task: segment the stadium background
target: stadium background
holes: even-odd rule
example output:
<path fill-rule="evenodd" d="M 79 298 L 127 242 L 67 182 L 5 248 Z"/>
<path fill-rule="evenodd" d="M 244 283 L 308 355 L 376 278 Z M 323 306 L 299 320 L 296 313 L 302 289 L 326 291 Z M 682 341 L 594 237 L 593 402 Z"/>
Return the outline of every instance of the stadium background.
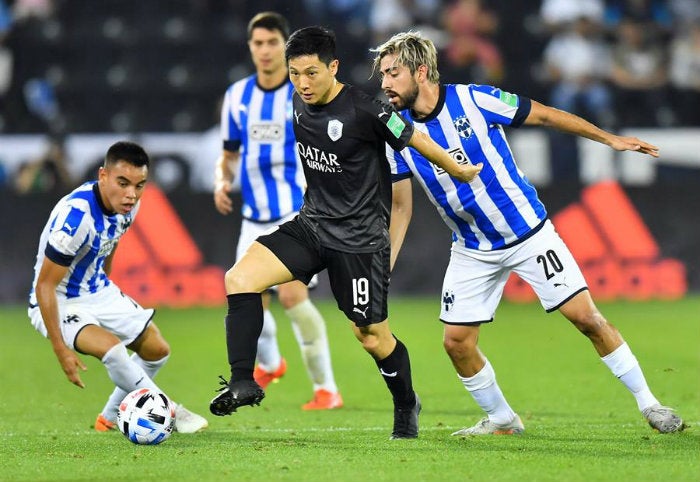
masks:
<path fill-rule="evenodd" d="M 341 63 L 340 78 L 378 94 L 377 79 L 371 79 L 369 49 L 398 29 L 417 28 L 431 36 L 441 48 L 440 66 L 444 82 L 486 82 L 549 103 L 558 83 L 546 75 L 545 52 L 564 27 L 548 24 L 541 1 L 462 2 L 483 20 L 468 39 L 480 48 L 472 60 L 460 63 L 449 52 L 460 32 L 451 30 L 446 19 L 454 2 L 427 0 L 244 1 L 240 0 L 101 1 L 79 0 L 0 0 L 0 219 L 2 223 L 0 242 L 0 303 L 24 302 L 29 287 L 38 235 L 55 200 L 82 180 L 93 178 L 101 155 L 112 140 L 126 138 L 141 142 L 154 157 L 153 177 L 193 242 L 195 269 L 208 268 L 215 278 L 231 264 L 240 217 L 221 218 L 213 208 L 210 190 L 213 163 L 219 148 L 217 125 L 219 100 L 230 82 L 253 72 L 245 42 L 245 22 L 259 10 L 274 9 L 289 17 L 293 29 L 318 22 L 336 29 Z M 612 253 L 618 265 L 666 259 L 677 260 L 683 265 L 684 291 L 700 292 L 700 225 L 696 211 L 700 203 L 700 138 L 699 105 L 686 109 L 698 96 L 669 81 L 660 89 L 648 89 L 643 98 L 662 99 L 660 104 L 631 103 L 614 81 L 604 77 L 602 82 L 612 95 L 611 118 L 583 109 L 580 113 L 614 129 L 642 137 L 662 146 L 662 157 L 658 162 L 638 156 L 618 156 L 587 141 L 567 142 L 536 129 L 522 129 L 509 133 L 519 164 L 537 186 L 552 216 L 580 204 L 590 186 L 616 181 L 658 246 L 658 253 Z M 394 293 L 438 294 L 449 253 L 449 233 L 423 195 L 416 189 L 414 220 L 392 281 Z M 573 2 L 588 8 L 597 4 L 604 7 L 598 21 L 598 38 L 613 51 L 619 44 L 620 18 L 632 18 L 655 36 L 652 43 L 669 55 L 682 32 L 695 27 L 700 9 L 696 2 L 666 1 Z M 122 273 L 137 283 L 167 284 L 189 267 L 166 265 L 187 249 L 166 236 L 149 258 L 165 258 L 164 273 Z M 186 273 L 177 287 L 168 287 L 173 298 L 196 300 L 187 287 L 193 282 Z M 645 268 L 632 274 L 658 285 L 671 282 Z M 638 246 L 638 231 L 628 232 L 630 246 Z M 630 297 L 654 297 L 647 287 Z M 610 213 L 617 214 L 621 206 L 609 205 Z M 329 294 L 326 284 L 322 283 L 320 296 Z M 585 241 L 590 233 L 582 228 L 580 236 Z M 219 284 L 211 291 L 218 297 Z M 170 259 L 162 252 L 172 250 Z"/>

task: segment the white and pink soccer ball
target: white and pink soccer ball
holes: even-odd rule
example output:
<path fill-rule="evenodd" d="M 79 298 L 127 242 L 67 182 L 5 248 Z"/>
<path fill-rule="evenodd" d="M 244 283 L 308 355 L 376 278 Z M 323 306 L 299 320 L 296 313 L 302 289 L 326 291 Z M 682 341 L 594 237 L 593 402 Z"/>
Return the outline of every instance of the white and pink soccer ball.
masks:
<path fill-rule="evenodd" d="M 166 440 L 173 433 L 175 420 L 175 410 L 174 405 L 164 393 L 146 388 L 142 388 L 133 391 L 126 396 L 120 404 L 118 412 L 117 425 L 120 431 L 133 443 L 143 445 L 156 445 Z"/>

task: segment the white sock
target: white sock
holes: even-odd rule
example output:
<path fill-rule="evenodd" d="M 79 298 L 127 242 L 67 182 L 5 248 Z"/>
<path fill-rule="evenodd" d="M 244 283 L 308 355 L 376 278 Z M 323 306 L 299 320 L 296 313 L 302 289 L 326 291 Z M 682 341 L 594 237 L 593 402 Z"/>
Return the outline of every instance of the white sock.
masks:
<path fill-rule="evenodd" d="M 331 362 L 330 352 L 324 319 L 311 300 L 307 299 L 287 310 L 286 313 L 292 322 L 292 328 L 300 348 L 302 357 L 309 376 L 313 384 L 314 391 L 322 389 L 335 393 L 338 391 L 334 378 Z"/>
<path fill-rule="evenodd" d="M 262 331 L 258 340 L 257 349 L 257 361 L 261 368 L 268 372 L 273 372 L 278 369 L 281 363 L 281 356 L 278 345 L 276 333 L 277 333 L 275 319 L 269 310 L 265 310 L 263 314 L 264 318 Z"/>
<path fill-rule="evenodd" d="M 128 393 L 128 392 L 116 386 L 105 405 L 101 413 L 104 417 L 111 421 L 116 421 L 118 408 L 120 403 Z M 157 373 L 165 364 L 169 358 L 169 354 L 160 360 L 152 361 L 143 360 L 137 353 L 133 353 L 130 358 L 135 363 L 141 367 L 151 380 L 154 378 Z"/>
<path fill-rule="evenodd" d="M 118 343 L 107 352 L 101 360 L 107 370 L 109 377 L 117 387 L 125 392 L 124 395 L 138 388 L 149 388 L 161 391 L 141 366 L 129 357 L 126 348 L 123 343 Z M 103 413 L 106 418 L 113 420 L 108 415 Z M 113 418 L 116 419 L 116 411 Z"/>
<path fill-rule="evenodd" d="M 494 370 L 487 358 L 484 367 L 475 375 L 471 377 L 463 377 L 457 374 L 464 386 L 470 393 L 476 402 L 488 415 L 491 422 L 500 425 L 509 423 L 515 418 L 515 414 L 505 399 L 503 394 L 497 383 Z"/>
<path fill-rule="evenodd" d="M 626 342 L 622 345 L 609 354 L 601 358 L 615 376 L 622 381 L 622 382 L 634 396 L 640 411 L 659 403 L 650 390 L 637 360 Z"/>

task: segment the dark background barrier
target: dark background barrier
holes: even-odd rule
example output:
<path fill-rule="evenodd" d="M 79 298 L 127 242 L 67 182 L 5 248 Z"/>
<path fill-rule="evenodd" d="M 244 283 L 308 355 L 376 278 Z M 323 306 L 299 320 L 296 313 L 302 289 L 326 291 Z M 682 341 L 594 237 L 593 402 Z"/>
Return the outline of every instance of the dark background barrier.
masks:
<path fill-rule="evenodd" d="M 686 265 L 689 292 L 700 292 L 700 227 L 698 211 L 700 207 L 700 191 L 693 183 L 657 182 L 653 187 L 637 188 L 625 187 L 625 192 L 641 215 L 661 249 L 661 257 L 676 258 Z M 0 238 L 0 303 L 25 302 L 31 282 L 39 235 L 51 209 L 60 196 L 55 194 L 20 196 L 3 190 L 0 194 L 0 215 L 2 234 Z M 449 258 L 450 232 L 418 187 L 414 187 L 414 217 L 392 278 L 392 294 L 422 294 L 437 295 L 440 291 L 443 274 Z M 240 214 L 223 217 L 214 210 L 211 194 L 195 193 L 183 189 L 168 193 L 168 197 L 204 256 L 206 263 L 227 268 L 233 263 L 240 222 Z M 579 186 L 558 186 L 538 189 L 551 217 L 571 203 L 580 201 L 581 190 Z M 331 296 L 326 280 L 323 276 L 316 296 Z"/>

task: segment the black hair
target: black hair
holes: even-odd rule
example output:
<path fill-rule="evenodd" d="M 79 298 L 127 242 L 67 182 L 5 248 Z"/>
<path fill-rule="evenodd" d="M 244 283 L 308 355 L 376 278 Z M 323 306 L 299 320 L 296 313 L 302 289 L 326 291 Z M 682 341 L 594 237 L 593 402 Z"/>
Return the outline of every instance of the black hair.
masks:
<path fill-rule="evenodd" d="M 249 22 L 247 28 L 247 39 L 250 40 L 252 36 L 252 31 L 256 28 L 263 28 L 272 31 L 276 30 L 281 33 L 285 42 L 289 37 L 289 25 L 286 19 L 279 13 L 271 11 L 257 13 Z"/>
<path fill-rule="evenodd" d="M 285 55 L 287 62 L 292 58 L 309 55 L 316 55 L 324 64 L 329 65 L 332 61 L 336 59 L 336 37 L 333 31 L 321 26 L 313 26 L 300 29 L 294 32 L 287 41 Z"/>
<path fill-rule="evenodd" d="M 109 148 L 105 157 L 103 167 L 113 165 L 120 161 L 126 162 L 137 167 L 145 166 L 149 167 L 149 156 L 140 145 L 126 141 L 118 141 Z"/>

